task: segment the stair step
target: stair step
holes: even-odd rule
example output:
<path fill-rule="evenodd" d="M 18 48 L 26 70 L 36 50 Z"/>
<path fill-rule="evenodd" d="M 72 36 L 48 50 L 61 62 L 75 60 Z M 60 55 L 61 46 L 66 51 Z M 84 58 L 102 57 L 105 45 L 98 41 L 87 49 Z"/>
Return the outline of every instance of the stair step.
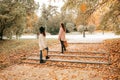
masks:
<path fill-rule="evenodd" d="M 98 58 L 94 58 L 90 57 L 92 58 L 88 57 L 68 57 L 64 56 L 66 57 L 62 56 L 50 56 L 50 59 L 58 59 L 67 60 L 65 59 L 70 60 L 77 60 L 90 61 L 108 61 L 107 58 L 100 58 L 102 57 Z"/>
<path fill-rule="evenodd" d="M 87 61 L 75 60 L 69 60 L 57 59 L 47 59 L 47 61 L 60 62 L 67 62 L 74 63 L 78 63 L 91 64 L 108 64 L 108 62 L 104 62 L 96 61 Z M 41 59 L 38 58 L 36 58 L 34 57 L 35 58 L 31 57 L 33 58 L 29 57 L 28 60 L 34 60 L 39 61 Z"/>
<path fill-rule="evenodd" d="M 91 61 L 108 61 L 108 58 L 103 56 L 87 56 L 75 55 L 61 54 L 53 54 L 55 55 L 51 54 L 47 56 L 51 57 L 49 58 L 52 59 L 61 59 L 74 60 L 78 60 Z M 39 55 L 32 55 L 34 56 L 30 56 L 29 58 L 39 58 Z"/>
<path fill-rule="evenodd" d="M 59 52 L 49 52 L 48 55 L 51 56 L 68 56 L 75 57 L 73 56 L 85 57 L 86 56 L 87 57 L 91 57 L 89 58 L 94 57 L 94 58 L 101 57 L 107 57 L 109 55 L 107 54 L 103 54 L 99 53 L 101 54 L 89 53 L 73 53 L 69 52 L 71 53 L 66 53 L 62 54 Z M 38 55 L 39 56 L 41 54 L 37 53 L 33 53 L 32 55 Z"/>
<path fill-rule="evenodd" d="M 48 54 L 48 56 L 54 56 L 67 57 L 74 57 L 87 58 L 105 58 L 107 56 L 97 56 L 99 55 L 95 56 L 87 55 L 88 56 L 84 55 L 71 54 Z M 35 53 L 33 54 L 31 55 L 33 56 L 39 56 L 39 53 Z"/>
<path fill-rule="evenodd" d="M 97 68 L 98 69 L 98 68 L 103 68 L 103 66 L 109 66 L 109 63 L 108 64 L 106 63 L 106 64 L 85 64 L 85 63 L 81 64 L 80 63 L 71 63 L 71 62 L 57 62 L 57 61 L 55 61 L 53 62 L 53 61 L 47 61 L 47 62 L 41 64 L 39 61 L 36 61 L 36 62 L 30 61 L 28 62 L 28 61 L 24 61 L 22 62 L 23 64 L 33 64 L 33 65 L 40 65 L 40 66 L 57 66 L 57 67 L 62 67 L 62 68 L 64 67 L 67 68 L 68 67 L 68 68 L 73 68 L 74 66 L 75 68 L 82 68 L 83 69 L 84 68 L 88 69 L 88 68 L 94 68 L 94 69 Z M 106 64 L 107 64 L 107 65 Z"/>
<path fill-rule="evenodd" d="M 105 56 L 88 56 L 80 55 L 76 55 L 72 54 L 74 55 L 70 54 L 71 55 L 67 54 L 48 54 L 48 56 L 56 56 L 69 57 L 74 57 L 87 58 L 105 58 Z"/>
<path fill-rule="evenodd" d="M 65 53 L 91 53 L 100 54 L 104 54 L 108 52 L 102 51 L 98 51 L 100 52 L 96 51 L 90 51 L 92 52 L 88 51 L 90 52 L 84 51 L 65 51 Z M 56 52 L 60 53 L 60 51 L 56 50 L 49 50 L 49 52 Z"/>
<path fill-rule="evenodd" d="M 94 62 L 96 61 L 90 62 L 86 61 L 74 60 L 67 60 L 55 59 L 51 59 L 47 61 L 54 61 L 67 62 L 76 63 L 80 63 L 93 64 L 108 64 L 105 62 Z"/>

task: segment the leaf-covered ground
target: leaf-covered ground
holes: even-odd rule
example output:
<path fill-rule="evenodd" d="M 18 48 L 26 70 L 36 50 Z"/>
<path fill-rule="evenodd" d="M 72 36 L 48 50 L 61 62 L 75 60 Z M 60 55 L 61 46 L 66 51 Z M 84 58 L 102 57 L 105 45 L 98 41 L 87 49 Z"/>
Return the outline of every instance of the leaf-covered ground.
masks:
<path fill-rule="evenodd" d="M 105 77 L 108 75 L 109 76 L 112 74 L 110 73 L 109 72 L 109 67 L 104 65 L 99 66 L 94 68 L 93 66 L 92 68 L 88 66 L 84 68 L 68 67 L 62 66 L 64 67 L 52 66 L 44 64 L 35 65 L 31 64 L 20 64 L 21 60 L 21 58 L 28 56 L 33 53 L 39 52 L 38 47 L 38 41 L 36 40 L 19 40 L 17 41 L 1 41 L 0 44 L 0 68 L 3 70 L 0 70 L 0 80 L 109 80 Z M 105 47 L 103 45 L 99 44 L 95 45 L 95 44 L 82 44 L 78 46 L 75 46 L 74 44 L 74 49 L 72 45 L 69 45 L 68 49 L 77 51 L 79 50 L 78 47 L 80 47 L 80 51 L 86 51 L 86 47 L 87 49 L 87 51 L 101 51 L 101 49 L 103 49 L 107 51 Z M 53 47 L 53 43 L 57 43 L 60 41 L 54 40 L 48 40 L 48 45 L 50 46 L 51 50 L 60 50 L 60 45 L 54 46 Z M 55 48 L 57 49 L 52 49 Z"/>
<path fill-rule="evenodd" d="M 46 66 L 41 64 L 39 65 L 25 65 L 22 64 L 18 65 L 14 65 L 9 67 L 4 70 L 3 69 L 0 73 L 0 79 L 5 80 L 102 80 L 103 73 L 100 72 L 96 70 L 88 70 L 76 68 L 69 68 L 50 66 Z"/>
<path fill-rule="evenodd" d="M 21 59 L 22 58 L 23 58 L 32 54 L 32 53 L 39 52 L 38 41 L 39 40 L 33 39 L 34 40 L 29 39 L 27 40 L 8 40 L 0 41 L 0 69 L 1 69 L 16 63 L 20 63 Z M 55 43 L 58 41 L 56 40 L 48 39 L 48 44 L 50 47 L 51 43 Z"/>

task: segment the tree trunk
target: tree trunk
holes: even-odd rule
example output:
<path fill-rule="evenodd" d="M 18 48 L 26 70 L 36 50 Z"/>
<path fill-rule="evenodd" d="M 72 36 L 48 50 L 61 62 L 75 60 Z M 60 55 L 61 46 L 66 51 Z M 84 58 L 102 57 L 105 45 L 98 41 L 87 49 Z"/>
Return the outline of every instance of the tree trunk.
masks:
<path fill-rule="evenodd" d="M 104 29 L 102 33 L 104 36 Z"/>
<path fill-rule="evenodd" d="M 3 34 L 4 33 L 0 32 L 0 40 L 4 39 L 3 38 Z"/>
<path fill-rule="evenodd" d="M 85 39 L 85 29 L 83 32 L 83 36 Z"/>
<path fill-rule="evenodd" d="M 37 38 L 38 40 L 39 38 L 39 33 L 36 34 Z"/>
<path fill-rule="evenodd" d="M 0 40 L 3 40 L 3 34 L 5 27 L 3 27 L 0 32 Z"/>

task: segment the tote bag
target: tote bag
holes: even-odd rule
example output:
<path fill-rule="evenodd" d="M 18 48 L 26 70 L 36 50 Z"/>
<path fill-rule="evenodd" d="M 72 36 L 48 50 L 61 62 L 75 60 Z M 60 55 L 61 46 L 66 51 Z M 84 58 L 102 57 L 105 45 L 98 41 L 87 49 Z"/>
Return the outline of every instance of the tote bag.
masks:
<path fill-rule="evenodd" d="M 67 41 L 64 41 L 64 46 L 67 47 L 68 47 L 68 45 Z"/>
<path fill-rule="evenodd" d="M 44 49 L 42 51 L 43 55 L 42 53 L 43 57 L 45 57 L 47 56 L 47 51 L 48 50 Z"/>

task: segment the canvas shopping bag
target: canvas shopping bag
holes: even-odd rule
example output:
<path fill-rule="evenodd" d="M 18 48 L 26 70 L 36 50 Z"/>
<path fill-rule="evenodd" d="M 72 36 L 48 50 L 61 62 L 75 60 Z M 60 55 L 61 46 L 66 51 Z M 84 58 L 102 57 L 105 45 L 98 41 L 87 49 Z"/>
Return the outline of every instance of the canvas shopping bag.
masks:
<path fill-rule="evenodd" d="M 67 41 L 64 41 L 64 46 L 67 47 L 68 47 L 68 45 Z"/>
<path fill-rule="evenodd" d="M 45 49 L 43 49 L 42 52 L 43 57 L 46 57 L 47 55 L 47 50 Z"/>

